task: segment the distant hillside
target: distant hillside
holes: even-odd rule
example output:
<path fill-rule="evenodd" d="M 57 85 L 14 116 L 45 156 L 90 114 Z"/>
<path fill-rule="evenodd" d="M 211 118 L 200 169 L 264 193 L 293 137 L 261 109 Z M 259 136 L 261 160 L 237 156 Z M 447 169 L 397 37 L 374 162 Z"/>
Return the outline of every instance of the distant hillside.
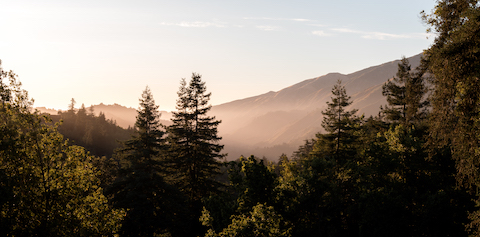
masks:
<path fill-rule="evenodd" d="M 89 107 L 87 109 L 88 112 L 92 106 L 94 113 L 97 117 L 100 113 L 100 111 L 104 113 L 106 118 L 112 120 L 116 121 L 116 122 L 119 126 L 124 128 L 133 127 L 134 124 L 136 120 L 136 113 L 137 115 L 136 109 L 123 106 L 116 104 L 110 105 L 106 105 L 102 103 L 98 104 L 100 105 L 93 105 Z"/>
<path fill-rule="evenodd" d="M 57 115 L 58 113 L 58 111 L 57 110 L 44 107 L 37 107 L 33 109 L 40 111 L 38 112 L 42 113 L 45 113 L 53 115 Z"/>
<path fill-rule="evenodd" d="M 326 102 L 331 100 L 331 90 L 336 81 L 341 79 L 353 101 L 349 109 L 358 109 L 358 115 L 364 114 L 365 116 L 378 115 L 379 107 L 386 104 L 386 100 L 382 95 L 382 85 L 388 80 L 395 77 L 400 59 L 371 67 L 346 75 L 337 73 L 331 73 L 315 78 L 305 80 L 276 92 L 271 91 L 267 93 L 218 105 L 212 107 L 211 114 L 223 121 L 219 127 L 219 133 L 223 138 L 221 142 L 226 146 L 224 152 L 228 153 L 228 159 L 236 159 L 241 155 L 248 156 L 253 154 L 260 157 L 264 156 L 271 160 L 277 160 L 280 155 L 284 153 L 290 156 L 305 140 L 313 138 L 315 134 L 322 131 L 321 124 L 323 117 L 322 112 L 326 107 Z M 115 121 L 120 127 L 127 128 L 134 125 L 136 118 L 136 109 L 123 106 L 117 104 L 109 105 L 100 104 L 92 106 L 95 114 L 104 113 L 106 118 Z M 171 124 L 170 119 L 172 115 L 170 112 L 162 111 L 161 122 L 167 126 Z M 421 54 L 408 58 L 413 69 L 420 64 Z M 43 108 L 35 108 L 43 112 L 54 114 L 55 110 Z"/>
<path fill-rule="evenodd" d="M 102 103 L 98 105 L 93 105 L 94 112 L 97 116 L 101 112 L 105 113 L 106 118 L 116 121 L 118 125 L 124 128 L 128 128 L 129 126 L 133 127 L 135 123 L 137 113 L 136 109 L 132 108 L 128 108 L 124 106 L 116 104 L 110 105 L 105 105 Z M 165 125 L 170 125 L 170 119 L 172 115 L 170 112 L 165 111 L 161 111 L 161 123 Z"/>
<path fill-rule="evenodd" d="M 382 85 L 388 80 L 395 77 L 400 60 L 394 61 L 371 67 L 346 75 L 338 73 L 332 73 L 312 79 L 305 80 L 276 92 L 269 92 L 264 94 L 214 106 L 211 111 L 217 118 L 222 120 L 219 131 L 225 142 L 225 151 L 229 153 L 229 159 L 234 159 L 241 155 L 251 155 L 264 156 L 275 161 L 283 153 L 290 155 L 306 139 L 313 138 L 316 133 L 321 131 L 322 112 L 326 107 L 326 102 L 331 100 L 331 90 L 337 80 L 341 80 L 353 102 L 350 108 L 359 109 L 358 114 L 368 116 L 378 114 L 380 106 L 386 104 L 386 100 L 382 95 Z M 413 69 L 420 64 L 421 54 L 408 58 Z M 275 146 L 277 150 L 271 148 Z"/>
<path fill-rule="evenodd" d="M 137 114 L 136 109 L 127 107 L 117 104 L 110 105 L 106 105 L 102 103 L 88 107 L 87 106 L 87 111 L 90 111 L 90 107 L 92 107 L 95 115 L 99 115 L 102 111 L 105 115 L 106 119 L 113 120 L 111 121 L 116 121 L 117 125 L 124 128 L 133 127 L 135 123 Z M 161 123 L 165 125 L 171 125 L 170 119 L 172 115 L 171 112 L 161 111 Z M 47 109 L 43 107 L 38 107 L 34 109 L 38 109 L 41 113 L 46 113 L 56 115 L 58 111 L 51 109 Z"/>

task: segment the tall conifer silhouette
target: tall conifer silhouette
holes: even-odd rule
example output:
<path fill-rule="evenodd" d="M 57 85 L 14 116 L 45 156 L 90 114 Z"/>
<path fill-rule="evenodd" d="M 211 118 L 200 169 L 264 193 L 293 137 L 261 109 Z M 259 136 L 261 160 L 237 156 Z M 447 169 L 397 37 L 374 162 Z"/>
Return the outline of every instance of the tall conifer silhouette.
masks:
<path fill-rule="evenodd" d="M 209 101 L 211 94 L 206 92 L 206 87 L 199 74 L 193 73 L 189 83 L 182 79 L 180 88 L 178 92 L 177 111 L 173 113 L 172 124 L 168 129 L 168 141 L 170 148 L 170 153 L 176 176 L 176 182 L 178 186 L 187 196 L 190 201 L 199 201 L 202 197 L 206 197 L 210 194 L 217 191 L 220 184 L 213 179 L 219 172 L 220 160 L 224 156 L 220 153 L 224 146 L 217 143 L 221 139 L 217 134 L 217 127 L 220 122 L 213 117 L 206 115 L 211 108 Z"/>
<path fill-rule="evenodd" d="M 123 148 L 116 153 L 125 164 L 119 171 L 119 176 L 110 188 L 110 191 L 113 195 L 113 205 L 127 209 L 127 214 L 122 226 L 121 233 L 126 236 L 151 236 L 164 232 L 173 226 L 175 213 L 180 210 L 175 207 L 181 204 L 181 199 L 177 198 L 175 189 L 166 183 L 163 178 L 162 157 L 164 150 L 165 142 L 163 137 L 165 132 L 161 130 L 161 125 L 159 121 L 160 114 L 148 86 L 143 92 L 135 125 L 136 131 L 134 136 L 123 144 Z"/>

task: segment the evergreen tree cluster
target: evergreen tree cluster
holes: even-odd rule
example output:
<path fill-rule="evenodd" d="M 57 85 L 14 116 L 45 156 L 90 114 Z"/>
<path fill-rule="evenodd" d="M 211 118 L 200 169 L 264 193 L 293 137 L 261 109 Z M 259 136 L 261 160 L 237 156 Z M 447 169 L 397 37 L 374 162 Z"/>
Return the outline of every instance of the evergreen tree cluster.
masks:
<path fill-rule="evenodd" d="M 227 163 L 230 183 L 222 197 L 211 197 L 206 203 L 201 219 L 202 223 L 209 228 L 205 236 L 467 236 L 470 232 L 465 229 L 465 223 L 469 223 L 469 212 L 475 210 L 474 196 L 456 185 L 456 170 L 452 154 L 442 148 L 429 147 L 429 118 L 422 106 L 426 99 L 425 90 L 417 90 L 418 94 L 405 97 L 403 92 L 412 78 L 404 77 L 386 83 L 384 91 L 391 97 L 407 98 L 399 102 L 390 102 L 379 116 L 366 119 L 355 115 L 355 110 L 348 107 L 351 101 L 340 81 L 332 90 L 332 99 L 324 113 L 323 126 L 326 132 L 317 134 L 315 139 L 306 141 L 290 159 L 284 154 L 276 165 L 250 157 Z M 399 72 L 410 66 L 405 58 L 399 65 Z M 406 73 L 419 72 L 407 69 Z M 419 77 L 422 82 L 414 81 L 423 85 L 423 77 Z"/>
<path fill-rule="evenodd" d="M 113 206 L 127 210 L 120 232 L 123 236 L 147 236 L 162 235 L 185 236 L 196 236 L 204 232 L 204 228 L 199 221 L 203 205 L 202 200 L 219 193 L 222 186 L 215 178 L 220 174 L 220 160 L 224 157 L 220 152 L 224 147 L 218 143 L 221 138 L 217 136 L 217 127 L 220 122 L 207 115 L 211 107 L 208 103 L 210 94 L 206 92 L 206 87 L 200 75 L 194 73 L 188 83 L 183 78 L 178 94 L 177 107 L 178 111 L 173 113 L 172 125 L 166 127 L 160 124 L 158 108 L 148 87 L 143 92 L 137 117 L 134 134 L 131 139 L 124 142 L 122 148 L 117 151 L 114 158 L 119 162 L 120 166 L 117 171 L 116 179 L 108 186 L 107 193 L 111 199 Z"/>
<path fill-rule="evenodd" d="M 87 111 L 83 103 L 79 109 L 75 109 L 75 101 L 73 98 L 66 112 L 59 112 L 59 115 L 50 115 L 51 119 L 55 122 L 61 122 L 58 129 L 60 133 L 68 139 L 74 144 L 84 147 L 94 155 L 100 157 L 104 156 L 108 158 L 112 157 L 116 149 L 120 148 L 120 144 L 118 141 L 128 140 L 133 133 L 133 128 L 124 129 L 120 127 L 113 121 L 106 119 L 104 113 L 100 112 L 96 117 L 93 110 Z"/>

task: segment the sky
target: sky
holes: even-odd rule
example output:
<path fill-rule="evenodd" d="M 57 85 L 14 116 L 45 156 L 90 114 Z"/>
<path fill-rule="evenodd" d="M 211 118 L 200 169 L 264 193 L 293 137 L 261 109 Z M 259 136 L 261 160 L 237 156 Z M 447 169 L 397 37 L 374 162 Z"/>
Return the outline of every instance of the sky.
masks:
<path fill-rule="evenodd" d="M 0 5 L 0 58 L 4 70 L 13 70 L 35 102 L 34 106 L 66 110 L 72 97 L 79 105 L 110 104 L 117 103 L 128 107 L 137 108 L 143 90 L 148 86 L 161 110 L 174 111 L 181 78 L 190 79 L 193 72 L 201 74 L 208 91 L 212 93 L 210 104 L 216 105 L 273 91 L 277 91 L 302 81 L 334 72 L 348 74 L 372 66 L 421 53 L 432 44 L 434 36 L 426 33 L 427 27 L 420 17 L 420 11 L 431 12 L 435 4 L 435 0 L 341 0 L 337 1 L 311 0 L 205 0 L 201 1 L 185 0 L 166 1 L 160 0 L 137 0 L 133 1 L 89 0 L 76 1 L 54 0 L 1 0 Z"/>

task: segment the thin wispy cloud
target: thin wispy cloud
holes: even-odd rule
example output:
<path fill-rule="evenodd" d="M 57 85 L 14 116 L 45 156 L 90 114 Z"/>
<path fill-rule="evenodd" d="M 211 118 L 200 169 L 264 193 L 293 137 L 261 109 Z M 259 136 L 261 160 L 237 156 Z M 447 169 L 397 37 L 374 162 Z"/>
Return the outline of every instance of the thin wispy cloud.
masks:
<path fill-rule="evenodd" d="M 332 28 L 331 30 L 336 32 L 345 33 L 357 33 L 361 34 L 363 32 L 359 31 L 346 28 Z"/>
<path fill-rule="evenodd" d="M 261 17 L 243 17 L 243 19 L 248 20 L 263 20 L 280 21 L 287 21 L 304 22 L 310 22 L 314 21 L 314 20 L 299 18 L 279 18 Z"/>
<path fill-rule="evenodd" d="M 400 34 L 396 34 L 381 32 L 374 32 L 362 31 L 346 28 L 333 28 L 329 30 L 331 30 L 340 33 L 350 33 L 357 34 L 361 35 L 361 38 L 368 39 L 382 40 L 401 39 L 416 39 L 420 38 L 424 39 L 430 35 L 422 33 Z"/>
<path fill-rule="evenodd" d="M 310 22 L 313 20 L 305 19 L 291 19 L 289 20 L 300 22 Z"/>
<path fill-rule="evenodd" d="M 282 27 L 273 25 L 266 24 L 262 24 L 258 22 L 251 22 L 246 24 L 230 24 L 223 22 L 217 21 L 193 21 L 171 22 L 162 22 L 159 24 L 167 26 L 176 26 L 190 28 L 197 28 L 216 27 L 221 28 L 226 27 L 243 28 L 249 25 L 260 30 L 267 31 L 278 31 L 282 29 Z M 286 21 L 303 23 L 310 22 L 314 22 L 314 20 L 307 19 L 301 18 L 281 18 L 259 17 L 243 17 L 243 20 L 264 21 Z"/>
<path fill-rule="evenodd" d="M 162 22 L 161 25 L 175 26 L 186 27 L 198 28 L 213 27 L 226 27 L 226 24 L 222 23 L 214 22 L 206 22 L 200 21 L 188 22 L 184 21 L 179 23 L 174 23 Z"/>
<path fill-rule="evenodd" d="M 233 25 L 230 25 L 226 23 L 214 21 L 183 21 L 181 22 L 174 23 L 170 22 L 163 22 L 159 23 L 162 25 L 169 26 L 176 26 L 190 28 L 201 28 L 214 27 L 223 28 L 228 27 L 243 28 L 246 26 L 244 25 L 237 24 Z M 256 28 L 265 31 L 277 31 L 281 29 L 281 27 L 272 25 L 254 25 L 252 26 Z"/>
<path fill-rule="evenodd" d="M 325 27 L 328 25 L 320 24 L 308 24 L 309 26 L 320 27 Z"/>
<path fill-rule="evenodd" d="M 331 36 L 334 34 L 328 33 L 327 33 L 321 30 L 316 30 L 318 31 L 312 31 L 311 33 L 314 35 L 320 36 L 324 37 L 322 36 L 328 37 L 326 36 Z"/>
<path fill-rule="evenodd" d="M 268 31 L 276 31 L 280 29 L 281 28 L 277 26 L 263 25 L 257 25 L 256 28 L 261 30 Z"/>
<path fill-rule="evenodd" d="M 244 20 L 275 20 L 274 18 L 262 17 L 243 17 Z"/>
<path fill-rule="evenodd" d="M 336 35 L 335 33 L 357 34 L 360 37 L 364 39 L 381 40 L 408 39 L 425 39 L 431 37 L 433 34 L 421 33 L 399 34 L 371 31 L 363 31 L 343 27 L 345 28 L 333 28 L 309 31 L 314 35 L 322 37 L 327 37 Z M 215 27 L 220 28 L 229 27 L 242 28 L 246 26 L 237 24 L 233 25 L 223 22 L 214 20 L 212 21 L 184 21 L 175 23 L 169 22 L 162 22 L 161 25 L 185 27 L 188 28 L 200 28 Z M 315 21 L 301 18 L 280 18 L 258 17 L 244 17 L 245 20 L 256 20 L 279 21 L 290 21 L 303 23 L 308 22 L 310 23 Z M 264 24 L 254 24 L 251 26 L 263 31 L 277 31 L 282 30 L 282 27 L 274 25 Z M 325 27 L 325 25 L 317 24 L 306 24 L 310 26 L 321 27 Z"/>
<path fill-rule="evenodd" d="M 360 37 L 367 39 L 371 39 L 384 40 L 393 39 L 408 38 L 412 38 L 412 36 L 411 35 L 401 34 L 394 34 L 378 32 L 369 32 L 364 34 Z"/>
<path fill-rule="evenodd" d="M 266 23 L 265 21 L 275 21 L 280 22 L 278 21 L 287 22 L 296 22 L 304 24 L 304 23 L 309 22 L 313 22 L 313 20 L 301 18 L 281 18 L 261 17 L 243 17 L 244 20 L 254 21 L 255 27 L 255 28 L 266 31 L 278 31 L 282 29 L 282 27 L 273 25 L 265 24 L 255 24 L 256 23 L 260 23 L 257 21 L 263 21 L 262 23 Z M 277 23 L 280 24 L 282 23 Z"/>

